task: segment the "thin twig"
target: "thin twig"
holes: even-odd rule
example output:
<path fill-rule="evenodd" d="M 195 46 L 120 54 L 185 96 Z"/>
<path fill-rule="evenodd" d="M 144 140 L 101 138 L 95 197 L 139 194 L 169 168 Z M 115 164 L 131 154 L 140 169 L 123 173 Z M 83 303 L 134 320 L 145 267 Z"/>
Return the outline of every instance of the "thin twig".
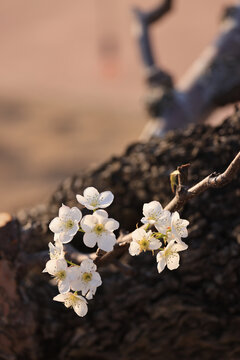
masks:
<path fill-rule="evenodd" d="M 172 87 L 172 79 L 170 75 L 166 72 L 158 68 L 153 54 L 152 47 L 149 35 L 149 26 L 156 21 L 163 17 L 166 13 L 170 11 L 172 6 L 172 0 L 164 0 L 154 9 L 149 12 L 144 12 L 137 8 L 134 8 L 133 11 L 139 28 L 138 35 L 138 40 L 141 56 L 144 64 L 147 69 L 148 75 L 147 81 L 150 83 L 167 86 L 168 87 Z"/>
<path fill-rule="evenodd" d="M 233 180 L 234 176 L 237 174 L 240 169 L 240 151 L 225 171 L 221 174 L 213 173 L 208 176 L 198 183 L 186 191 L 182 191 L 177 192 L 175 196 L 172 200 L 164 209 L 171 211 L 176 211 L 181 209 L 185 204 L 189 200 L 195 197 L 210 188 L 219 188 L 224 186 Z"/>

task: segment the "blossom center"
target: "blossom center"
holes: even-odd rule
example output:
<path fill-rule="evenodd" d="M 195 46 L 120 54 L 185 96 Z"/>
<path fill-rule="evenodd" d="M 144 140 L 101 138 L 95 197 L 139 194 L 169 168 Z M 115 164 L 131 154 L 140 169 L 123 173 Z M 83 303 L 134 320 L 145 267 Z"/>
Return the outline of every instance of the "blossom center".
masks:
<path fill-rule="evenodd" d="M 90 203 L 91 206 L 94 207 L 98 207 L 99 204 L 98 197 L 96 197 L 92 199 Z"/>
<path fill-rule="evenodd" d="M 68 301 L 71 307 L 72 306 L 73 306 L 77 303 L 78 299 L 75 295 L 76 294 L 70 294 L 67 300 L 68 300 Z"/>
<path fill-rule="evenodd" d="M 167 257 L 173 254 L 173 251 L 170 249 L 166 249 L 168 250 L 165 250 L 164 256 Z"/>
<path fill-rule="evenodd" d="M 67 228 L 68 230 L 72 228 L 74 225 L 74 221 L 70 219 L 65 223 L 66 230 Z"/>
<path fill-rule="evenodd" d="M 148 218 L 148 220 L 156 220 L 156 216 L 152 215 L 151 214 Z"/>
<path fill-rule="evenodd" d="M 102 224 L 97 224 L 94 228 L 94 230 L 97 235 L 101 235 L 102 233 L 105 229 L 104 230 L 104 225 Z"/>
<path fill-rule="evenodd" d="M 86 282 L 88 282 L 92 280 L 92 273 L 90 273 L 84 272 L 82 276 L 82 280 Z"/>
<path fill-rule="evenodd" d="M 146 251 L 148 249 L 149 245 L 149 240 L 148 240 L 145 238 L 143 238 L 143 239 L 139 241 L 139 246 L 140 244 L 141 251 Z"/>
<path fill-rule="evenodd" d="M 59 250 L 55 250 L 51 252 L 51 258 L 56 260 L 59 259 L 61 252 Z"/>
<path fill-rule="evenodd" d="M 66 271 L 62 270 L 60 270 L 60 271 L 56 273 L 56 278 L 59 280 L 64 280 L 66 277 Z"/>

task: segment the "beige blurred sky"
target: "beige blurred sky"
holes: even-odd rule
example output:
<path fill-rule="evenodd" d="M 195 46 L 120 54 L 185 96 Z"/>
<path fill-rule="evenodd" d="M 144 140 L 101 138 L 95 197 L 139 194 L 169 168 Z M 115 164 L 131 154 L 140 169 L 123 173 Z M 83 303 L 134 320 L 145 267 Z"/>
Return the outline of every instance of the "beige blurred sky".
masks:
<path fill-rule="evenodd" d="M 34 96 L 42 98 L 61 98 L 72 101 L 81 99 L 91 104 L 94 99 L 105 100 L 116 99 L 118 103 L 132 102 L 136 103 L 143 91 L 141 63 L 138 59 L 138 50 L 131 34 L 132 17 L 131 8 L 135 4 L 147 9 L 159 2 L 155 0 L 74 0 L 69 1 L 57 0 L 43 0 L 39 1 L 25 0 L 0 0 L 0 41 L 1 45 L 0 68 L 0 93 L 4 95 L 30 97 Z M 152 31 L 155 51 L 162 65 L 170 69 L 175 75 L 177 80 L 182 75 L 216 34 L 222 6 L 233 3 L 228 0 L 176 0 L 172 12 L 161 23 L 154 25 Z"/>
<path fill-rule="evenodd" d="M 101 162 L 112 154 L 120 153 L 128 143 L 137 139 L 147 119 L 144 110 L 142 100 L 145 90 L 143 79 L 143 70 L 135 41 L 131 34 L 132 24 L 131 6 L 137 5 L 149 10 L 158 1 L 152 0 L 73 0 L 69 1 L 57 0 L 0 0 L 0 42 L 1 46 L 0 65 L 0 181 L 1 197 L 0 210 L 14 211 L 20 208 L 45 200 L 61 180 L 72 173 Z M 161 21 L 153 26 L 151 33 L 155 52 L 160 65 L 173 73 L 177 82 L 192 63 L 214 38 L 218 30 L 219 19 L 224 5 L 229 5 L 235 2 L 228 0 L 176 0 L 172 12 Z"/>

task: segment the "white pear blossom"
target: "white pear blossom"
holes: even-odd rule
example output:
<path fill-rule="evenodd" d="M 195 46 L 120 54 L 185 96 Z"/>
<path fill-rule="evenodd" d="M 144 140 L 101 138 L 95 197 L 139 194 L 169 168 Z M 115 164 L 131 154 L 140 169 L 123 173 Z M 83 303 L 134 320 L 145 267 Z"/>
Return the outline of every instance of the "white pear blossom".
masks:
<path fill-rule="evenodd" d="M 188 236 L 188 232 L 186 227 L 189 225 L 189 221 L 188 221 L 184 219 L 180 219 L 179 213 L 176 211 L 172 214 L 171 221 L 171 231 L 174 236 L 178 239 L 185 238 Z"/>
<path fill-rule="evenodd" d="M 167 223 L 168 223 L 170 216 L 171 215 L 169 211 L 163 210 L 162 206 L 161 205 L 158 201 L 152 201 L 144 204 L 143 209 L 143 213 L 144 217 L 140 221 L 144 224 L 148 224 L 153 225 L 160 228 L 165 229 Z"/>
<path fill-rule="evenodd" d="M 160 219 L 154 224 L 157 230 L 162 234 L 167 235 L 171 228 L 171 213 L 169 211 L 165 210 L 164 210 Z"/>
<path fill-rule="evenodd" d="M 95 293 L 96 292 L 96 288 L 100 286 L 102 283 L 101 278 L 99 274 L 96 270 L 98 269 L 91 259 L 86 259 L 81 262 L 80 266 L 75 266 L 71 268 L 71 271 L 73 275 L 73 281 L 71 281 L 71 289 L 75 291 L 81 291 L 83 296 L 87 296 L 88 299 L 91 299 Z"/>
<path fill-rule="evenodd" d="M 161 226 L 160 224 L 155 225 L 158 231 L 165 235 L 166 235 L 166 239 L 168 243 L 172 240 L 174 240 L 180 244 L 183 243 L 181 239 L 182 237 L 184 238 L 188 236 L 188 232 L 186 228 L 190 222 L 186 221 L 188 220 L 180 219 L 179 213 L 177 211 L 172 214 L 167 215 L 165 218 L 165 222 L 162 222 Z"/>
<path fill-rule="evenodd" d="M 72 277 L 71 278 L 70 268 L 69 268 L 65 259 L 60 259 L 54 260 L 56 259 L 50 259 L 46 264 L 46 266 L 43 272 L 48 272 L 51 276 L 52 274 L 57 282 L 58 286 L 58 288 L 60 293 L 65 293 L 69 291 L 70 289 L 70 284 Z"/>
<path fill-rule="evenodd" d="M 151 250 L 151 251 L 159 249 L 161 246 L 161 241 L 153 237 L 152 231 L 150 231 L 146 232 L 144 229 L 140 228 L 135 230 L 132 234 L 132 242 L 130 243 L 129 252 L 132 256 L 138 255 L 143 251 Z"/>
<path fill-rule="evenodd" d="M 50 241 L 48 245 L 49 247 L 49 251 L 50 259 L 53 260 L 64 259 L 64 255 L 63 244 L 60 242 L 55 242 L 55 245 L 53 245 Z"/>
<path fill-rule="evenodd" d="M 67 308 L 72 307 L 78 316 L 82 317 L 86 315 L 88 310 L 87 303 L 86 299 L 83 297 L 76 294 L 76 293 L 69 292 L 64 294 L 59 294 L 52 299 L 59 302 L 63 302 L 64 304 Z"/>
<path fill-rule="evenodd" d="M 180 243 L 182 244 L 177 243 L 173 240 L 172 239 L 164 250 L 159 252 L 156 258 L 158 263 L 157 268 L 159 273 L 163 271 L 165 267 L 166 266 L 167 266 L 169 270 L 173 270 L 179 267 L 180 256 L 179 256 L 178 252 L 186 250 L 189 246 L 183 242 Z"/>
<path fill-rule="evenodd" d="M 148 203 L 145 203 L 143 206 L 143 213 L 144 217 L 140 221 L 144 224 L 154 224 L 158 221 L 161 216 L 163 212 L 163 209 L 161 205 L 158 201 L 152 201 Z"/>
<path fill-rule="evenodd" d="M 67 243 L 71 241 L 73 237 L 77 232 L 79 228 L 78 224 L 82 217 L 82 214 L 80 210 L 76 207 L 69 208 L 69 207 L 62 204 L 62 205 L 59 210 L 59 216 L 54 218 L 49 225 L 50 230 L 54 233 L 55 233 L 54 240 L 56 241 L 60 241 L 63 243 Z"/>
<path fill-rule="evenodd" d="M 84 190 L 83 195 L 76 195 L 77 201 L 88 209 L 91 210 L 95 210 L 99 208 L 105 208 L 109 206 L 113 202 L 114 196 L 111 191 L 105 191 L 101 193 L 99 193 L 97 189 L 93 187 L 89 187 Z"/>
<path fill-rule="evenodd" d="M 113 231 L 119 228 L 119 223 L 115 220 L 111 218 L 108 218 L 108 213 L 104 210 L 96 210 L 92 215 L 88 215 L 84 216 L 81 222 L 81 226 L 85 233 L 83 237 L 83 241 L 85 245 L 92 248 L 97 244 L 99 248 L 105 251 L 112 251 L 113 247 L 116 242 L 116 237 Z"/>

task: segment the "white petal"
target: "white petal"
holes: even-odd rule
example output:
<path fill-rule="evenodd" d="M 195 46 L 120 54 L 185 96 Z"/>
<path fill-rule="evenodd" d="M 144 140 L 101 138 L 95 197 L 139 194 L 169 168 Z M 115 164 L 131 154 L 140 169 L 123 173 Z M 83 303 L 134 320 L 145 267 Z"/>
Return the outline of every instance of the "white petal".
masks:
<path fill-rule="evenodd" d="M 131 256 L 135 256 L 140 254 L 140 247 L 138 243 L 134 241 L 133 240 L 130 244 L 129 248 L 129 252 Z"/>
<path fill-rule="evenodd" d="M 59 210 L 59 218 L 64 221 L 68 219 L 69 219 L 70 213 L 70 209 L 69 207 L 64 205 L 63 203 Z"/>
<path fill-rule="evenodd" d="M 99 193 L 97 189 L 93 187 L 88 187 L 84 190 L 83 195 L 86 198 L 95 198 L 99 196 Z"/>
<path fill-rule="evenodd" d="M 161 204 L 157 201 L 152 201 L 149 203 L 145 203 L 143 206 L 143 214 L 147 217 L 148 217 L 154 214 L 159 215 L 162 211 L 163 210 Z"/>
<path fill-rule="evenodd" d="M 68 267 L 68 277 L 70 281 L 74 281 L 81 275 L 81 271 L 79 266 L 72 266 Z"/>
<path fill-rule="evenodd" d="M 60 293 L 65 293 L 69 292 L 70 288 L 70 282 L 66 279 L 62 281 L 60 280 L 58 283 L 58 289 Z"/>
<path fill-rule="evenodd" d="M 96 294 L 91 290 L 89 290 L 86 296 L 87 299 L 89 300 L 93 299 L 93 295 Z"/>
<path fill-rule="evenodd" d="M 63 246 L 61 242 L 56 242 L 55 245 L 55 247 L 51 242 L 47 245 L 49 245 L 49 251 L 50 259 L 57 259 L 64 258 L 64 255 Z"/>
<path fill-rule="evenodd" d="M 92 275 L 91 287 L 92 289 L 92 286 L 95 288 L 100 286 L 102 283 L 101 277 L 99 273 L 98 272 L 94 272 Z"/>
<path fill-rule="evenodd" d="M 103 210 L 97 210 L 94 214 L 94 215 L 96 219 L 98 224 L 101 224 L 105 226 L 105 224 L 108 220 L 108 217 L 106 215 L 107 213 Z M 104 214 L 103 215 L 105 216 L 102 216 L 101 211 L 105 213 L 106 213 L 106 214 Z"/>
<path fill-rule="evenodd" d="M 172 247 L 176 244 L 174 239 L 170 241 L 167 246 L 163 251 L 164 255 L 168 250 L 172 249 Z"/>
<path fill-rule="evenodd" d="M 73 280 L 72 282 L 71 280 L 70 286 L 73 291 L 81 291 L 83 287 L 83 284 L 81 280 Z"/>
<path fill-rule="evenodd" d="M 189 221 L 184 219 L 181 219 L 181 223 L 183 227 L 187 227 L 189 225 Z"/>
<path fill-rule="evenodd" d="M 86 215 L 86 217 L 85 215 L 81 221 L 81 225 L 82 229 L 86 232 L 90 232 L 98 222 L 97 218 L 93 215 Z"/>
<path fill-rule="evenodd" d="M 97 240 L 98 246 L 101 249 L 108 252 L 113 250 L 113 246 L 114 246 L 116 242 L 116 238 L 114 234 L 112 233 L 104 233 L 100 236 L 99 236 Z"/>
<path fill-rule="evenodd" d="M 145 217 L 144 217 L 140 219 L 142 220 L 140 221 L 144 224 L 150 223 L 148 224 L 154 224 L 155 222 L 155 220 L 149 220 Z"/>
<path fill-rule="evenodd" d="M 115 220 L 110 218 L 109 221 L 108 219 L 104 226 L 106 230 L 110 231 L 114 231 L 119 228 L 119 222 Z"/>
<path fill-rule="evenodd" d="M 68 235 L 64 232 L 60 232 L 62 233 L 55 234 L 54 237 L 54 241 L 58 242 L 56 241 L 58 241 L 62 243 L 63 244 L 70 243 L 68 242 L 72 241 L 73 237 L 74 236 Z"/>
<path fill-rule="evenodd" d="M 171 221 L 171 213 L 169 211 L 165 210 L 164 210 L 159 218 L 157 222 L 160 225 L 169 225 L 170 227 Z"/>
<path fill-rule="evenodd" d="M 165 234 L 169 226 L 170 228 L 171 222 L 171 213 L 168 211 L 163 211 L 162 215 L 159 218 L 155 224 L 155 226 L 159 232 Z"/>
<path fill-rule="evenodd" d="M 164 251 L 159 251 L 156 256 L 156 259 L 158 263 L 164 256 Z"/>
<path fill-rule="evenodd" d="M 55 261 L 57 262 L 56 263 L 57 271 L 66 271 L 68 270 L 68 266 L 66 260 L 64 259 L 59 259 Z"/>
<path fill-rule="evenodd" d="M 157 258 L 158 258 L 157 262 L 158 260 L 157 266 L 158 272 L 161 273 L 164 269 L 166 265 L 166 261 L 164 257 L 162 256 L 158 256 L 159 254 L 158 252 Z"/>
<path fill-rule="evenodd" d="M 114 198 L 114 195 L 109 191 L 104 191 L 106 192 L 102 192 L 99 197 L 99 201 L 100 205 L 101 208 L 105 208 L 109 206 L 113 202 Z"/>
<path fill-rule="evenodd" d="M 73 308 L 77 315 L 79 315 L 81 317 L 85 316 L 87 314 L 88 308 L 86 302 L 86 300 L 82 297 L 81 296 L 81 300 L 77 301 L 77 303 L 73 305 Z"/>
<path fill-rule="evenodd" d="M 54 301 L 65 302 L 69 295 L 70 294 L 65 293 L 67 294 L 59 294 L 53 298 Z"/>
<path fill-rule="evenodd" d="M 188 245 L 182 241 L 175 243 L 172 247 L 172 251 L 177 252 L 183 251 L 187 249 L 188 247 Z"/>
<path fill-rule="evenodd" d="M 188 237 L 188 230 L 187 229 L 183 227 L 184 228 L 178 229 L 178 233 L 180 237 L 184 238 Z"/>
<path fill-rule="evenodd" d="M 173 223 L 178 220 L 180 219 L 179 213 L 176 211 L 172 213 L 172 223 Z"/>
<path fill-rule="evenodd" d="M 91 248 L 93 248 L 96 244 L 98 238 L 96 234 L 94 233 L 85 233 L 83 237 L 83 241 L 85 245 Z"/>
<path fill-rule="evenodd" d="M 74 235 L 78 232 L 79 228 L 78 224 L 77 223 L 76 221 L 75 223 L 69 230 L 65 231 L 65 233 L 68 237 L 72 237 L 72 239 Z"/>
<path fill-rule="evenodd" d="M 151 240 L 149 246 L 149 250 L 156 250 L 160 248 L 162 244 L 161 244 L 160 240 L 156 239 L 152 239 L 154 240 Z"/>
<path fill-rule="evenodd" d="M 133 231 L 132 235 L 132 239 L 137 241 L 143 239 L 143 237 L 147 237 L 147 234 L 145 230 L 141 228 L 138 228 L 140 229 L 135 229 L 137 230 Z"/>
<path fill-rule="evenodd" d="M 49 250 L 50 252 L 54 252 L 55 251 L 55 247 L 50 241 L 48 244 Z"/>
<path fill-rule="evenodd" d="M 96 271 L 97 267 L 94 263 L 93 260 L 89 259 L 84 259 L 81 263 L 80 267 L 83 272 L 89 272 Z"/>
<path fill-rule="evenodd" d="M 108 218 L 108 214 L 107 211 L 103 210 L 100 209 L 100 210 L 95 211 L 94 215 L 97 217 L 104 218 Z"/>
<path fill-rule="evenodd" d="M 81 219 L 82 218 L 82 214 L 80 210 L 76 207 L 72 207 L 70 211 L 71 219 L 74 221 L 79 222 Z"/>
<path fill-rule="evenodd" d="M 50 275 L 54 275 L 56 274 L 58 270 L 57 263 L 58 260 L 52 259 L 54 260 L 49 260 L 46 264 L 46 266 L 44 270 L 44 272 L 48 272 Z"/>
<path fill-rule="evenodd" d="M 159 225 L 159 223 L 155 223 L 154 225 L 159 233 L 165 234 L 166 235 L 168 229 L 168 225 L 162 224 Z"/>
<path fill-rule="evenodd" d="M 86 206 L 86 205 L 88 202 L 86 198 L 85 198 L 81 195 L 76 195 L 77 201 L 84 206 Z"/>
<path fill-rule="evenodd" d="M 173 253 L 173 254 L 168 256 L 166 260 L 168 269 L 171 270 L 173 270 L 179 267 L 179 265 L 180 257 L 178 253 Z"/>
<path fill-rule="evenodd" d="M 64 231 L 64 225 L 60 218 L 59 217 L 55 217 L 50 223 L 49 226 L 50 230 L 54 233 L 59 233 L 63 231 Z"/>
<path fill-rule="evenodd" d="M 77 195 L 77 200 L 88 209 L 90 210 L 94 210 L 99 207 L 99 192 L 93 187 L 88 187 L 88 188 L 84 190 L 83 197 L 81 195 Z"/>

